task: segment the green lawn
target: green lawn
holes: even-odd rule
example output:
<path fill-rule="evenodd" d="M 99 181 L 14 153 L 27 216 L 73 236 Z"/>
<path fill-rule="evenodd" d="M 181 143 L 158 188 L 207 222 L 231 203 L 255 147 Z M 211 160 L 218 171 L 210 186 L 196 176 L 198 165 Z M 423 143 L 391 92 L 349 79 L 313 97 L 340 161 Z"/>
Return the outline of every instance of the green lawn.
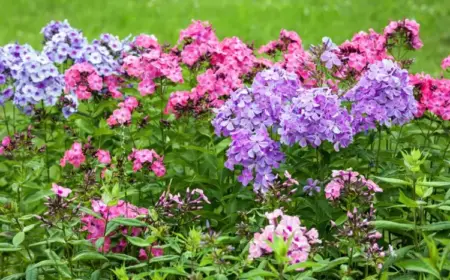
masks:
<path fill-rule="evenodd" d="M 37 48 L 41 41 L 40 28 L 52 19 L 68 19 L 73 26 L 81 29 L 91 39 L 103 32 L 113 33 L 122 37 L 129 34 L 148 33 L 154 34 L 163 42 L 175 42 L 180 29 L 186 27 L 192 19 L 210 20 L 220 37 L 236 35 L 248 42 L 254 41 L 257 46 L 276 37 L 281 27 L 297 31 L 303 40 L 305 46 L 319 42 L 323 36 L 330 36 L 337 44 L 350 37 L 356 32 L 370 28 L 380 31 L 390 19 L 414 18 L 421 24 L 421 36 L 425 44 L 423 49 L 416 54 L 417 62 L 413 69 L 417 71 L 427 71 L 438 75 L 440 61 L 450 53 L 450 1 L 377 0 L 357 1 L 342 0 L 336 1 L 309 0 L 138 0 L 1 0 L 0 5 L 0 43 L 4 44 L 17 40 L 21 43 L 29 42 Z"/>

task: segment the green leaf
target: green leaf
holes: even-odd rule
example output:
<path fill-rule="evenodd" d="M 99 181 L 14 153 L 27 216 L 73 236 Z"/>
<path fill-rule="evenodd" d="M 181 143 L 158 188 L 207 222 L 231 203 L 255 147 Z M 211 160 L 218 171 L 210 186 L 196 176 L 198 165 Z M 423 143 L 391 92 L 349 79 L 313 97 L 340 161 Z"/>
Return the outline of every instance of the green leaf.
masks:
<path fill-rule="evenodd" d="M 260 268 L 257 268 L 241 275 L 240 278 L 241 279 L 245 279 L 257 277 L 277 277 L 278 275 L 272 272 L 267 271 Z"/>
<path fill-rule="evenodd" d="M 177 255 L 166 255 L 162 256 L 154 257 L 150 259 L 150 263 L 162 262 L 166 261 L 170 261 L 178 259 L 180 257 Z"/>
<path fill-rule="evenodd" d="M 441 221 L 443 222 L 438 222 L 431 224 L 426 225 L 419 227 L 424 231 L 434 231 L 449 230 L 450 228 L 450 221 Z"/>
<path fill-rule="evenodd" d="M 116 218 L 114 219 L 109 221 L 109 223 L 115 223 L 121 225 L 136 227 L 146 227 L 147 225 L 147 224 L 136 219 L 122 218 Z"/>
<path fill-rule="evenodd" d="M 100 280 L 101 274 L 101 270 L 99 269 L 97 270 L 95 270 L 91 275 L 91 276 L 90 280 Z"/>
<path fill-rule="evenodd" d="M 111 253 L 106 255 L 107 258 L 114 259 L 122 261 L 127 261 L 140 262 L 134 257 L 129 255 L 116 253 Z"/>
<path fill-rule="evenodd" d="M 427 273 L 432 275 L 439 279 L 440 279 L 440 274 L 437 270 L 431 263 L 430 259 L 425 259 L 421 258 L 423 259 L 413 259 L 401 261 L 396 263 L 396 265 L 406 270 L 411 271 Z"/>
<path fill-rule="evenodd" d="M 190 275 L 180 268 L 172 268 L 166 267 L 168 268 L 163 268 L 156 270 L 159 272 L 171 275 L 175 275 L 186 276 L 186 277 Z"/>
<path fill-rule="evenodd" d="M 12 241 L 13 245 L 17 247 L 24 241 L 25 237 L 25 233 L 21 231 L 22 232 L 19 232 L 14 236 Z"/>
<path fill-rule="evenodd" d="M 91 123 L 85 119 L 78 118 L 80 119 L 75 120 L 75 123 L 78 128 L 84 132 L 85 132 L 90 135 L 92 135 L 94 131 L 94 127 L 93 127 L 92 123 Z"/>
<path fill-rule="evenodd" d="M 415 201 L 409 198 L 401 191 L 400 190 L 399 198 L 399 202 L 400 202 L 406 206 L 412 208 L 416 208 L 418 207 L 418 203 Z"/>
<path fill-rule="evenodd" d="M 2 280 L 10 280 L 23 279 L 23 278 L 25 275 L 25 273 L 15 273 L 17 274 L 13 274 L 6 277 L 2 278 Z"/>
<path fill-rule="evenodd" d="M 82 252 L 76 255 L 76 256 L 71 260 L 75 262 L 80 261 L 86 261 L 99 260 L 103 260 L 107 261 L 108 259 L 103 255 L 97 252 L 89 251 L 87 252 Z"/>
<path fill-rule="evenodd" d="M 38 276 L 38 271 L 33 265 L 29 265 L 26 270 L 25 274 L 26 278 L 26 280 L 36 280 Z"/>
<path fill-rule="evenodd" d="M 153 240 L 144 240 L 143 238 L 130 236 L 126 236 L 127 240 L 134 245 L 140 247 L 148 247 L 155 241 Z"/>
<path fill-rule="evenodd" d="M 411 185 L 411 183 L 400 179 L 393 178 L 389 178 L 374 176 L 376 178 L 380 180 L 381 181 L 393 184 L 406 185 Z"/>
<path fill-rule="evenodd" d="M 315 262 L 307 261 L 305 262 L 299 263 L 288 266 L 288 267 L 283 271 L 288 272 L 294 271 L 301 268 L 302 269 L 307 268 L 322 267 L 325 265 L 323 264 L 317 263 Z"/>
<path fill-rule="evenodd" d="M 450 182 L 419 182 L 418 180 L 417 185 L 423 186 L 434 187 L 445 187 L 450 186 Z"/>
<path fill-rule="evenodd" d="M 415 227 L 414 224 L 401 223 L 389 221 L 380 220 L 378 221 L 374 221 L 370 223 L 375 226 L 378 229 L 397 230 L 400 231 L 407 231 L 414 230 Z"/>

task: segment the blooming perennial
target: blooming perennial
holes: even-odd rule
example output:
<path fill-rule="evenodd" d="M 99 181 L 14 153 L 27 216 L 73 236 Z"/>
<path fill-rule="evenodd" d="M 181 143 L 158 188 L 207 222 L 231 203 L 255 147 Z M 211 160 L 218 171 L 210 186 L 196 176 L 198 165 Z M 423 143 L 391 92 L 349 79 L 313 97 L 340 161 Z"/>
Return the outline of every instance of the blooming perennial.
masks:
<path fill-rule="evenodd" d="M 82 145 L 81 143 L 75 142 L 72 146 L 70 150 L 65 151 L 63 158 L 61 158 L 60 163 L 61 166 L 64 167 L 66 166 L 67 162 L 74 166 L 74 167 L 79 168 L 81 164 L 85 162 L 86 159 L 84 153 L 83 155 Z"/>
<path fill-rule="evenodd" d="M 305 262 L 308 258 L 312 246 L 321 242 L 319 238 L 317 230 L 313 228 L 309 230 L 305 227 L 302 227 L 299 217 L 286 215 L 279 209 L 278 209 L 271 213 L 266 213 L 266 217 L 269 221 L 269 225 L 262 229 L 260 233 L 255 233 L 254 238 L 250 244 L 249 253 L 249 259 L 255 259 L 267 254 L 270 254 L 274 251 L 272 245 L 275 237 L 281 238 L 285 242 L 289 242 L 287 256 L 291 264 Z"/>
<path fill-rule="evenodd" d="M 163 157 L 159 155 L 153 150 L 146 149 L 140 150 L 133 149 L 133 152 L 128 156 L 128 160 L 133 161 L 133 171 L 136 172 L 140 170 L 145 167 L 149 170 L 153 171 L 157 177 L 161 177 L 165 175 L 166 171 L 165 167 L 163 163 Z"/>
<path fill-rule="evenodd" d="M 328 200 L 335 201 L 340 199 L 343 194 L 345 199 L 345 197 L 352 196 L 362 199 L 366 199 L 372 201 L 375 193 L 383 191 L 378 185 L 371 180 L 366 178 L 362 175 L 357 172 L 350 170 L 333 170 L 332 175 L 333 179 L 326 185 L 325 190 L 325 195 Z"/>
<path fill-rule="evenodd" d="M 402 69 L 394 62 L 390 60 L 383 60 L 369 66 L 369 69 L 362 77 L 357 84 L 344 95 L 344 100 L 352 102 L 351 109 L 351 114 L 353 118 L 352 126 L 356 133 L 376 128 L 377 124 L 389 126 L 394 125 L 400 125 L 412 120 L 417 111 L 418 104 L 413 95 L 413 88 L 409 83 L 408 71 Z"/>

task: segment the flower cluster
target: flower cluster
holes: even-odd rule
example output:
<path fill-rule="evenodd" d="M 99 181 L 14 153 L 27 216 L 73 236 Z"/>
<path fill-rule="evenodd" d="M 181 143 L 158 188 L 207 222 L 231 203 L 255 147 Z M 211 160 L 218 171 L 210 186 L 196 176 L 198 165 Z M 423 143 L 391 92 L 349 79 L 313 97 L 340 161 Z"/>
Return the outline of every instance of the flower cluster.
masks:
<path fill-rule="evenodd" d="M 111 220 L 118 217 L 129 218 L 135 218 L 148 215 L 148 210 L 145 208 L 141 208 L 121 200 L 115 206 L 109 206 L 100 200 L 92 200 L 92 210 L 96 213 L 100 215 L 100 218 L 85 214 L 81 219 L 83 226 L 82 231 L 87 231 L 87 239 L 95 245 L 98 239 L 104 238 L 103 243 L 98 249 L 101 252 L 110 252 L 119 253 L 124 251 L 127 245 L 127 241 L 124 235 L 137 236 L 142 233 L 142 228 L 136 227 L 131 227 L 123 226 L 105 236 L 107 223 Z"/>
<path fill-rule="evenodd" d="M 107 120 L 108 125 L 112 127 L 118 125 L 125 125 L 130 123 L 131 119 L 131 115 L 134 110 L 139 106 L 139 102 L 136 98 L 131 96 L 126 96 L 123 102 L 119 103 L 119 109 L 114 110 L 113 113 Z"/>
<path fill-rule="evenodd" d="M 245 185 L 254 179 L 254 183 L 253 188 L 255 192 L 266 192 L 270 184 L 274 181 L 275 176 L 272 172 L 272 168 L 278 168 L 281 162 L 284 158 L 284 154 L 281 152 L 279 143 L 271 139 L 266 129 L 261 128 L 253 132 L 243 129 L 238 130 L 231 135 L 232 141 L 228 150 L 227 151 L 227 160 L 224 165 L 232 171 L 236 165 L 243 165 L 243 170 L 240 176 L 238 177 L 238 181 Z"/>
<path fill-rule="evenodd" d="M 67 20 L 62 22 L 58 21 L 52 21 L 41 30 L 41 32 L 44 36 L 45 45 L 44 46 L 43 51 L 49 58 L 53 62 L 60 64 L 65 62 L 69 59 L 76 61 L 82 57 L 84 48 L 87 44 L 87 39 L 83 36 L 82 32 L 71 27 Z"/>
<path fill-rule="evenodd" d="M 63 168 L 64 167 L 66 166 L 67 162 L 74 166 L 74 167 L 79 168 L 81 164 L 85 162 L 86 158 L 84 154 L 83 153 L 82 144 L 77 142 L 75 142 L 69 150 L 66 151 L 62 159 L 61 157 L 60 164 Z"/>
<path fill-rule="evenodd" d="M 325 195 L 327 199 L 332 201 L 336 201 L 342 198 L 353 197 L 367 201 L 373 201 L 375 193 L 383 191 L 376 183 L 369 179 L 367 179 L 362 175 L 357 172 L 349 170 L 333 170 L 332 175 L 333 179 L 326 185 L 325 190 Z"/>
<path fill-rule="evenodd" d="M 435 79 L 428 75 L 422 74 L 418 74 L 414 75 L 410 75 L 410 83 L 415 86 L 419 93 L 419 99 L 418 110 L 416 116 L 419 117 L 427 110 L 435 114 L 440 117 L 444 120 L 450 120 L 450 80 L 442 78 L 443 79 Z"/>
<path fill-rule="evenodd" d="M 0 149 L 0 155 L 3 155 L 5 152 L 5 150 L 11 150 L 12 148 L 11 142 L 11 138 L 9 136 L 5 136 L 2 140 L 1 142 Z"/>
<path fill-rule="evenodd" d="M 317 193 L 320 193 L 321 189 L 321 188 L 319 185 L 320 182 L 311 178 L 308 178 L 306 182 L 306 184 L 303 188 L 303 192 L 308 195 L 311 196 Z"/>
<path fill-rule="evenodd" d="M 422 48 L 423 44 L 419 36 L 420 25 L 414 20 L 405 19 L 400 21 L 391 21 L 388 26 L 384 30 L 384 35 L 387 41 L 390 40 L 394 40 L 397 44 L 396 40 L 400 40 L 409 47 L 413 49 L 418 49 Z"/>
<path fill-rule="evenodd" d="M 333 221 L 332 226 L 336 228 L 337 232 L 335 235 L 337 242 L 333 245 L 340 248 L 346 247 L 349 240 L 359 245 L 352 249 L 351 254 L 355 254 L 354 250 L 360 250 L 364 257 L 379 269 L 381 269 L 385 255 L 383 248 L 377 242 L 382 238 L 382 234 L 375 229 L 375 227 L 370 223 L 376 219 L 376 210 L 371 203 L 369 211 L 366 212 L 362 211 L 355 207 L 352 211 L 347 211 L 347 219 L 341 226 L 337 226 Z"/>
<path fill-rule="evenodd" d="M 344 95 L 344 100 L 352 102 L 351 113 L 353 120 L 352 126 L 356 133 L 376 128 L 377 124 L 389 126 L 394 125 L 401 125 L 413 119 L 417 111 L 417 102 L 414 98 L 413 89 L 409 84 L 408 72 L 402 69 L 394 62 L 390 60 L 383 60 L 369 66 L 369 69 L 362 77 L 357 84 Z"/>
<path fill-rule="evenodd" d="M 123 69 L 127 74 L 140 80 L 138 87 L 138 89 L 142 96 L 153 94 L 156 86 L 155 79 L 161 78 L 165 78 L 174 83 L 182 83 L 183 79 L 178 57 L 171 53 L 164 53 L 161 47 L 158 43 L 155 37 L 143 34 L 138 36 L 132 44 L 131 48 L 137 49 L 138 54 L 130 53 L 123 60 Z"/>
<path fill-rule="evenodd" d="M 140 150 L 133 149 L 133 152 L 128 156 L 128 160 L 133 161 L 133 171 L 136 172 L 147 166 L 147 169 L 153 171 L 157 177 L 161 177 L 165 175 L 166 171 L 163 161 L 163 157 L 159 155 L 153 150 L 146 149 Z"/>
<path fill-rule="evenodd" d="M 53 183 L 52 186 L 52 191 L 59 197 L 64 198 L 68 197 L 68 196 L 72 191 L 71 189 L 60 186 L 55 183 Z"/>
<path fill-rule="evenodd" d="M 90 64 L 85 62 L 83 63 L 79 63 L 74 65 L 67 70 L 64 77 L 66 85 L 66 92 L 72 92 L 76 95 L 79 100 L 87 99 L 91 98 L 93 92 L 99 92 L 103 87 L 103 80 L 98 74 L 95 68 Z"/>
<path fill-rule="evenodd" d="M 34 105 L 42 102 L 47 106 L 52 106 L 56 104 L 63 88 L 63 82 L 56 67 L 45 54 L 39 54 L 35 52 L 27 45 L 22 46 L 15 44 L 3 47 L 6 54 L 6 60 L 11 63 L 9 67 L 14 81 L 14 86 L 15 90 L 14 94 L 13 103 L 20 108 L 26 113 L 30 113 L 33 109 Z M 7 95 L 11 96 L 13 93 L 8 91 Z M 15 57 L 9 60 L 10 55 Z M 1 99 L 8 99 L 4 97 Z"/>
<path fill-rule="evenodd" d="M 217 47 L 219 42 L 211 25 L 207 22 L 197 21 L 193 21 L 191 25 L 187 28 L 180 31 L 179 39 L 178 44 L 182 45 L 182 50 L 180 55 L 183 63 L 187 65 L 192 67 L 196 63 L 203 58 L 205 58 L 209 55 L 214 52 Z"/>
<path fill-rule="evenodd" d="M 313 228 L 309 230 L 305 227 L 302 227 L 299 217 L 286 215 L 279 209 L 278 209 L 271 213 L 266 213 L 266 217 L 269 221 L 269 225 L 262 229 L 260 233 L 255 233 L 254 238 L 250 245 L 249 252 L 249 258 L 252 259 L 258 258 L 266 254 L 271 254 L 274 250 L 271 245 L 273 243 L 275 238 L 279 238 L 288 244 L 287 256 L 291 264 L 306 262 L 311 251 L 311 247 L 315 244 L 322 243 L 320 242 L 317 230 Z"/>
<path fill-rule="evenodd" d="M 441 63 L 441 67 L 443 70 L 447 70 L 450 66 L 450 56 L 449 56 L 445 58 L 444 58 Z"/>
<path fill-rule="evenodd" d="M 85 46 L 82 51 L 82 56 L 76 61 L 80 63 L 85 62 L 91 64 L 95 68 L 99 75 L 105 77 L 120 73 L 120 62 L 122 51 L 128 50 L 126 42 L 122 42 L 118 37 L 107 33 L 103 33 L 105 34 L 101 34 L 100 39 L 93 40 L 91 44 Z"/>
<path fill-rule="evenodd" d="M 195 189 L 191 190 L 187 187 L 186 193 L 183 198 L 179 193 L 175 195 L 170 193 L 169 191 L 164 191 L 161 195 L 155 207 L 162 210 L 164 216 L 172 218 L 181 215 L 195 211 L 200 210 L 203 208 L 202 204 L 205 203 L 210 204 L 208 198 L 201 189 Z"/>
<path fill-rule="evenodd" d="M 280 119 L 280 128 L 277 130 L 281 137 L 281 142 L 285 144 L 292 145 L 296 143 L 303 147 L 310 145 L 317 148 L 323 141 L 328 141 L 334 144 L 334 148 L 339 151 L 339 147 L 346 147 L 352 142 L 353 136 L 353 131 L 351 127 L 352 118 L 345 109 L 341 107 L 340 101 L 336 95 L 332 94 L 330 89 L 326 88 L 314 88 L 307 89 L 300 93 L 300 96 L 293 98 L 291 104 L 286 105 L 283 109 Z"/>
<path fill-rule="evenodd" d="M 343 78 L 351 75 L 359 79 L 360 74 L 371 64 L 383 59 L 388 58 L 386 47 L 386 40 L 384 36 L 370 29 L 368 33 L 362 31 L 354 35 L 351 41 L 346 41 L 337 48 L 330 52 L 336 53 L 338 58 L 342 63 L 333 74 L 337 77 Z"/>

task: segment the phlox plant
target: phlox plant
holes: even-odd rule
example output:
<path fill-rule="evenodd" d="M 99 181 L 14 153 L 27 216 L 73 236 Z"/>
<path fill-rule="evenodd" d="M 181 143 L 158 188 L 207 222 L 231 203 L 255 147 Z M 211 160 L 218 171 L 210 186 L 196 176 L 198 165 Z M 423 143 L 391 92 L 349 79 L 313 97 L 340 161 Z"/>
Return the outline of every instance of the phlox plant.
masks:
<path fill-rule="evenodd" d="M 390 22 L 383 31 L 360 31 L 348 40 L 338 43 L 327 37 L 308 47 L 296 32 L 282 29 L 275 39 L 257 48 L 236 37 L 218 38 L 211 23 L 195 20 L 181 32 L 175 45 L 164 44 L 151 33 L 122 38 L 106 33 L 91 41 L 66 21 L 52 21 L 42 29 L 43 45 L 39 50 L 18 42 L 0 47 L 0 279 L 357 279 L 447 279 L 449 274 L 450 182 L 448 151 L 450 147 L 450 102 L 449 57 L 443 59 L 440 77 L 409 71 L 415 51 L 423 47 L 417 21 L 405 19 Z"/>

